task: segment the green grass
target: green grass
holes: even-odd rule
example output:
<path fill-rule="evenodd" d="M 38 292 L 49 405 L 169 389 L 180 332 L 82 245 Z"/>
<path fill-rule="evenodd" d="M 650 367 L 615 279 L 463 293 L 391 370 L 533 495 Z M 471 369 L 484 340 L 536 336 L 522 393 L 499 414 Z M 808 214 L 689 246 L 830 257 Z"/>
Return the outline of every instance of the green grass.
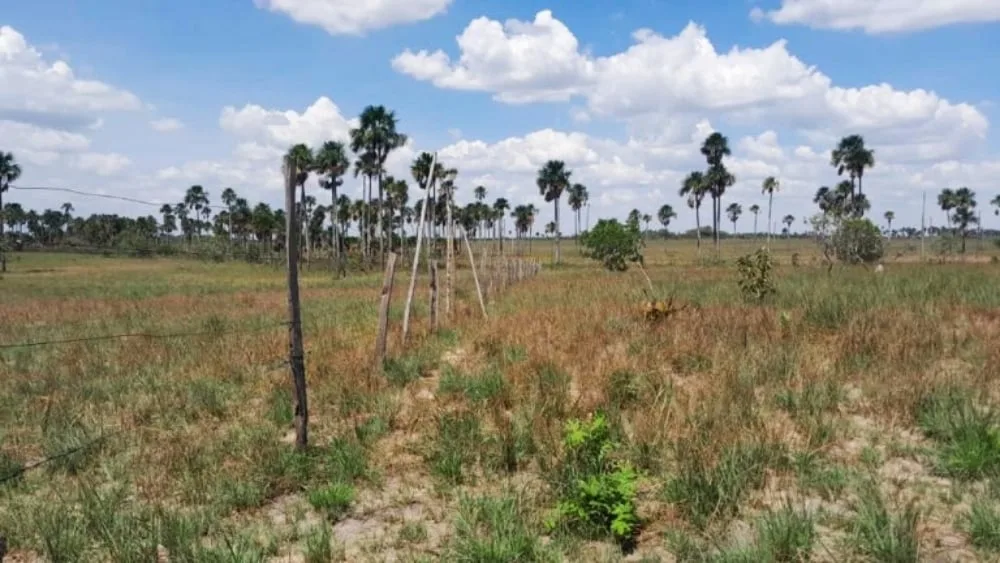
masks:
<path fill-rule="evenodd" d="M 968 535 L 972 544 L 976 547 L 992 553 L 1000 552 L 1000 509 L 997 505 L 997 498 L 990 499 L 977 499 L 971 505 L 969 513 L 965 515 L 961 524 Z"/>
<path fill-rule="evenodd" d="M 883 499 L 881 493 L 870 483 L 859 491 L 859 499 L 855 509 L 856 514 L 850 526 L 852 544 L 859 553 L 874 560 L 889 563 L 911 563 L 919 561 L 920 552 L 917 534 L 920 512 L 914 505 L 908 505 L 899 513 L 890 512 Z"/>
<path fill-rule="evenodd" d="M 316 489 L 308 493 L 308 498 L 311 505 L 316 509 L 322 512 L 332 521 L 336 521 L 343 517 L 348 511 L 355 498 L 355 490 L 353 486 L 341 483 L 334 483 L 329 485 Z"/>
<path fill-rule="evenodd" d="M 936 390 L 924 398 L 919 405 L 917 418 L 919 424 L 927 436 L 939 443 L 938 469 L 944 474 L 965 480 L 973 480 L 1000 475 L 1000 420 L 993 410 L 977 404 L 969 392 L 954 388 Z"/>
<path fill-rule="evenodd" d="M 556 553 L 543 546 L 539 536 L 539 529 L 531 524 L 536 521 L 526 509 L 523 499 L 513 494 L 506 494 L 499 497 L 463 497 L 459 503 L 458 513 L 454 525 L 454 536 L 443 559 L 460 563 L 504 563 L 513 561 L 542 563 L 560 561 Z"/>

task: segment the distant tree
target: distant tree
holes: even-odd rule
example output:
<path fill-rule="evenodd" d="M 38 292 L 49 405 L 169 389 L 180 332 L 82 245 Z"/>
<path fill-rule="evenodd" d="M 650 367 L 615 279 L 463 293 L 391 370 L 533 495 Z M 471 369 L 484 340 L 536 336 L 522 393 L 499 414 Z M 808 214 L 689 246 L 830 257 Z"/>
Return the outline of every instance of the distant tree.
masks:
<path fill-rule="evenodd" d="M 762 186 L 762 193 L 768 195 L 768 213 L 767 217 L 768 227 L 768 235 L 767 239 L 769 247 L 773 227 L 772 222 L 773 198 L 774 192 L 779 191 L 780 187 L 779 181 L 772 176 L 764 179 Z"/>
<path fill-rule="evenodd" d="M 795 220 L 795 216 L 788 214 L 790 215 L 786 215 L 783 219 L 783 223 L 785 224 L 789 234 L 790 234 L 790 230 Z"/>
<path fill-rule="evenodd" d="M 952 224 L 961 237 L 962 241 L 961 251 L 964 255 L 966 251 L 966 242 L 969 226 L 978 224 L 979 220 L 974 211 L 977 204 L 975 197 L 975 193 L 965 186 L 951 192 L 948 198 L 948 203 L 950 208 L 953 212 L 950 218 Z"/>
<path fill-rule="evenodd" d="M 645 225 L 645 230 L 646 234 L 648 234 L 649 228 L 649 224 L 652 220 L 652 219 L 651 215 L 647 214 L 643 214 L 642 216 L 642 220 Z"/>
<path fill-rule="evenodd" d="M 996 215 L 1000 216 L 1000 195 L 996 195 L 990 202 L 990 206 L 991 205 L 996 208 L 994 211 L 995 215 Z"/>
<path fill-rule="evenodd" d="M 9 152 L 0 151 L 0 273 L 6 272 L 6 255 L 5 250 L 4 227 L 6 219 L 3 215 L 6 210 L 3 204 L 3 194 L 7 192 L 11 183 L 17 180 L 21 175 L 21 168 L 17 163 L 13 154 Z"/>
<path fill-rule="evenodd" d="M 708 192 L 708 186 L 705 180 L 703 173 L 695 171 L 690 173 L 685 179 L 679 191 L 679 196 L 687 198 L 688 206 L 695 211 L 696 219 L 697 245 L 700 249 L 701 241 L 700 208 L 704 197 Z"/>
<path fill-rule="evenodd" d="M 862 181 L 865 169 L 873 167 L 875 163 L 874 151 L 866 148 L 864 138 L 859 135 L 851 135 L 841 139 L 838 145 L 831 153 L 831 165 L 837 169 L 838 175 L 849 174 L 851 186 L 851 199 L 854 200 L 856 196 L 863 194 Z M 855 193 L 855 186 L 858 191 Z"/>
<path fill-rule="evenodd" d="M 408 137 L 397 131 L 397 119 L 395 113 L 384 106 L 366 106 L 359 117 L 359 126 L 349 131 L 351 150 L 360 156 L 361 171 L 368 178 L 369 192 L 368 202 L 370 206 L 371 194 L 371 184 L 375 178 L 378 183 L 378 202 L 384 202 L 384 190 L 383 181 L 386 161 L 391 152 L 405 145 Z M 387 237 L 388 222 L 381 215 L 377 223 L 382 231 L 380 238 L 380 253 L 383 261 L 386 255 L 384 242 Z M 380 206 L 380 212 L 384 213 L 386 206 Z"/>
<path fill-rule="evenodd" d="M 758 231 L 757 225 L 758 217 L 760 211 L 760 207 L 756 204 L 754 204 L 749 207 L 749 211 L 754 215 L 754 230 L 753 234 L 756 239 Z"/>
<path fill-rule="evenodd" d="M 726 210 L 727 215 L 729 219 L 733 224 L 733 235 L 736 236 L 737 232 L 736 224 L 738 220 L 742 213 L 742 208 L 740 204 L 734 202 L 729 205 Z"/>
<path fill-rule="evenodd" d="M 588 203 L 589 195 L 587 189 L 584 185 L 577 183 L 571 186 L 568 191 L 568 204 L 575 214 L 575 227 L 574 234 L 578 239 L 581 229 L 581 224 L 580 211 Z"/>
<path fill-rule="evenodd" d="M 665 231 L 667 231 L 670 223 L 677 215 L 671 205 L 667 204 L 661 206 L 657 214 L 657 218 L 663 226 Z"/>
<path fill-rule="evenodd" d="M 176 230 L 176 219 L 173 208 L 168 203 L 161 206 L 160 211 L 162 218 L 161 229 L 163 234 L 168 236 Z"/>
<path fill-rule="evenodd" d="M 706 138 L 701 148 L 701 152 L 705 156 L 708 167 L 704 177 L 713 201 L 713 231 L 714 239 L 717 251 L 720 243 L 719 232 L 721 220 L 722 205 L 721 201 L 726 189 L 735 183 L 735 179 L 724 166 L 723 159 L 731 154 L 727 137 L 718 132 L 714 132 Z"/>
<path fill-rule="evenodd" d="M 632 209 L 629 213 L 627 217 L 627 222 L 635 225 L 637 229 L 641 220 L 641 212 L 637 209 Z"/>
<path fill-rule="evenodd" d="M 314 165 L 314 157 L 313 152 L 306 144 L 296 144 L 290 148 L 285 157 L 285 161 L 290 165 L 294 165 L 296 172 L 295 183 L 300 187 L 300 194 L 299 201 L 303 204 L 303 208 L 306 212 L 299 217 L 306 251 L 305 256 L 307 262 L 311 256 L 311 237 L 309 236 L 308 225 L 309 218 L 308 210 L 305 206 L 306 199 L 305 184 Z"/>
<path fill-rule="evenodd" d="M 563 192 L 570 186 L 571 171 L 567 170 L 564 161 L 550 160 L 538 171 L 537 185 L 546 202 L 553 202 L 554 206 L 555 243 L 555 263 L 559 264 L 561 260 L 559 224 L 559 202 Z"/>
<path fill-rule="evenodd" d="M 194 185 L 189 188 L 185 194 L 184 200 L 184 204 L 187 208 L 188 214 L 193 211 L 195 216 L 193 228 L 200 235 L 203 228 L 204 224 L 199 218 L 207 209 L 210 214 L 208 194 L 201 185 Z"/>
<path fill-rule="evenodd" d="M 333 257 L 340 275 L 344 275 L 346 269 L 341 240 L 342 225 L 339 224 L 341 216 L 338 207 L 339 200 L 338 191 L 339 187 L 343 185 L 343 177 L 349 169 L 350 163 L 343 143 L 335 141 L 326 141 L 314 157 L 313 167 L 322 177 L 319 182 L 320 188 L 331 191 L 331 205 L 330 209 L 331 227 L 331 243 L 333 247 Z"/>
<path fill-rule="evenodd" d="M 887 223 L 887 230 L 889 235 L 891 239 L 892 227 L 892 223 L 895 218 L 894 212 L 890 210 L 884 213 L 884 217 Z"/>
<path fill-rule="evenodd" d="M 499 226 L 499 240 L 501 255 L 503 252 L 503 244 L 505 229 L 505 218 L 507 211 L 511 209 L 509 201 L 505 198 L 500 197 L 493 203 L 493 209 L 496 215 Z"/>

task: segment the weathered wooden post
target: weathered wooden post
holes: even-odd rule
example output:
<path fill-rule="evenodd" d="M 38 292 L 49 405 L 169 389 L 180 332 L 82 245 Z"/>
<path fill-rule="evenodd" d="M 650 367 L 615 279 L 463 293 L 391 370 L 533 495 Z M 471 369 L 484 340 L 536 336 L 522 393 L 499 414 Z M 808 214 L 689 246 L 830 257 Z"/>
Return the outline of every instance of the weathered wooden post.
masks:
<path fill-rule="evenodd" d="M 389 252 L 384 279 L 381 291 L 378 324 L 378 330 L 376 343 L 375 364 L 376 369 L 381 369 L 385 362 L 387 349 L 387 342 L 388 322 L 397 256 L 394 252 Z"/>
<path fill-rule="evenodd" d="M 469 256 L 470 264 L 470 268 L 473 274 L 475 284 L 479 301 L 484 318 L 488 318 L 484 300 L 476 268 L 473 252 L 466 233 L 464 229 L 462 229 L 463 240 Z"/>
<path fill-rule="evenodd" d="M 298 239 L 299 227 L 296 216 L 295 183 L 297 173 L 295 161 L 286 157 L 284 162 L 286 203 L 286 246 L 289 319 L 289 363 L 293 386 L 293 411 L 297 450 L 304 450 L 308 444 L 308 412 L 300 302 L 298 275 L 298 256 L 299 248 Z"/>
<path fill-rule="evenodd" d="M 436 331 L 438 327 L 438 264 L 437 260 L 432 260 L 430 264 L 430 326 L 432 331 Z"/>
<path fill-rule="evenodd" d="M 411 276 L 408 290 L 407 299 L 404 309 L 402 337 L 402 341 L 405 345 L 409 330 L 409 323 L 412 301 L 414 294 L 418 268 L 420 251 L 423 238 L 423 234 L 429 203 L 430 188 L 434 180 L 434 173 L 436 166 L 436 152 L 432 158 L 430 173 L 427 182 L 424 187 L 425 193 L 421 210 L 421 215 L 417 231 L 417 238 L 412 265 Z"/>

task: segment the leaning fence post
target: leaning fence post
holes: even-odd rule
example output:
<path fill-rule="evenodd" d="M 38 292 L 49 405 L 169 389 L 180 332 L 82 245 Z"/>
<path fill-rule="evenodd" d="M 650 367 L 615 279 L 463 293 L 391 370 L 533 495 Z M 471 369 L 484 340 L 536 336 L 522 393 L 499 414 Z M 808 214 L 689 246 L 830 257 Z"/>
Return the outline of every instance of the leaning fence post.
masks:
<path fill-rule="evenodd" d="M 472 249 L 465 231 L 466 230 L 462 229 L 463 240 L 469 256 L 470 264 L 470 268 L 472 271 L 479 301 L 484 318 L 488 318 L 488 316 L 483 298 L 482 290 L 480 284 L 477 272 Z"/>
<path fill-rule="evenodd" d="M 390 252 L 388 257 L 384 279 L 381 291 L 375 359 L 375 365 L 376 369 L 381 369 L 386 359 L 387 343 L 388 322 L 397 256 L 395 252 Z"/>

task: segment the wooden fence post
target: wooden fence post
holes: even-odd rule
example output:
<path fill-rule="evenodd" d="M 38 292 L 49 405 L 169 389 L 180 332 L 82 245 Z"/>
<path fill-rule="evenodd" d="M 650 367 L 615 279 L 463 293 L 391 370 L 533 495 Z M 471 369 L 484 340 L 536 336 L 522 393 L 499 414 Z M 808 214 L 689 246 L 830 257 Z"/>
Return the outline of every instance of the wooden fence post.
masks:
<path fill-rule="evenodd" d="M 298 239 L 299 225 L 297 224 L 295 194 L 297 170 L 294 160 L 286 158 L 284 164 L 285 171 L 286 211 L 286 244 L 289 322 L 289 362 L 294 391 L 293 396 L 293 411 L 297 450 L 304 450 L 308 444 L 308 413 L 300 303 L 298 273 Z"/>
<path fill-rule="evenodd" d="M 472 271 L 479 301 L 484 318 L 488 318 L 484 300 L 476 268 L 473 252 L 465 231 L 466 230 L 462 229 L 463 240 L 469 256 L 470 264 L 470 268 Z"/>
<path fill-rule="evenodd" d="M 434 153 L 431 164 L 430 173 L 424 188 L 426 194 L 421 207 L 421 215 L 417 231 L 417 239 L 413 257 L 411 276 L 407 296 L 407 300 L 404 309 L 402 337 L 402 341 L 405 345 L 409 330 L 409 323 L 412 301 L 414 294 L 419 262 L 420 251 L 423 238 L 424 225 L 426 218 L 429 205 L 429 190 L 434 180 L 434 171 L 436 167 L 436 153 Z"/>
<path fill-rule="evenodd" d="M 375 359 L 375 365 L 376 369 L 382 369 L 386 358 L 387 342 L 388 322 L 397 256 L 395 252 L 389 252 L 384 279 L 381 291 Z"/>
<path fill-rule="evenodd" d="M 437 260 L 432 260 L 430 264 L 430 326 L 432 331 L 436 331 L 438 327 L 438 264 Z"/>

